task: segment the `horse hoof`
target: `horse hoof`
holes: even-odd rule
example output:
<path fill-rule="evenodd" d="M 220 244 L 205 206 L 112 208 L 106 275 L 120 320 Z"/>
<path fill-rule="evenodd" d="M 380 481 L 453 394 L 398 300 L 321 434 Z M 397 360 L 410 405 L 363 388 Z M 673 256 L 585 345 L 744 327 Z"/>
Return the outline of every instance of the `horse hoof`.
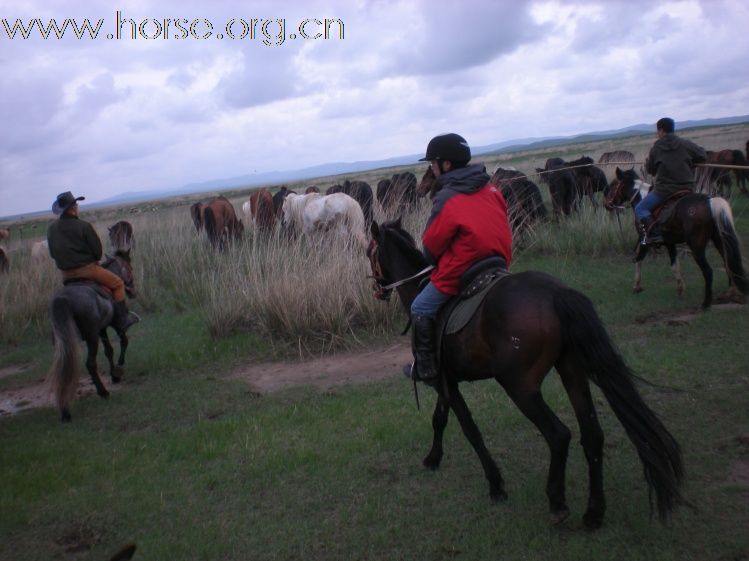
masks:
<path fill-rule="evenodd" d="M 498 489 L 500 490 L 490 492 L 490 497 L 493 502 L 498 503 L 507 501 L 508 496 L 504 489 Z"/>
<path fill-rule="evenodd" d="M 603 513 L 596 513 L 586 512 L 583 517 L 583 522 L 586 529 L 587 530 L 591 531 L 599 529 L 602 525 L 603 517 Z"/>
<path fill-rule="evenodd" d="M 72 421 L 72 417 L 69 411 L 63 411 L 61 415 L 61 422 L 70 422 Z"/>
<path fill-rule="evenodd" d="M 119 383 L 122 379 L 124 375 L 124 370 L 125 369 L 120 366 L 116 366 L 112 372 L 111 378 L 114 384 L 115 383 Z"/>
<path fill-rule="evenodd" d="M 635 287 L 634 286 L 633 291 L 634 294 L 638 294 L 644 291 L 644 289 L 640 287 Z"/>
<path fill-rule="evenodd" d="M 110 395 L 110 394 L 105 388 L 103 391 L 97 392 L 99 396 L 103 399 L 108 399 Z"/>
<path fill-rule="evenodd" d="M 441 458 L 432 458 L 431 456 L 427 456 L 422 462 L 425 467 L 435 472 L 440 466 Z"/>
<path fill-rule="evenodd" d="M 555 512 L 550 513 L 549 522 L 550 520 L 550 525 L 555 526 L 559 525 L 565 521 L 570 515 L 569 509 L 565 508 Z"/>

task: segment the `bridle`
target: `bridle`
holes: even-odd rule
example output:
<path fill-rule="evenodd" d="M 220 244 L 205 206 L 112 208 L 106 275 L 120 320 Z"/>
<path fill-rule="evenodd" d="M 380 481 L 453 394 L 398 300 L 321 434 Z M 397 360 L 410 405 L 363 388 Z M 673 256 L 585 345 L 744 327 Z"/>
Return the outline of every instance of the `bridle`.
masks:
<path fill-rule="evenodd" d="M 434 266 L 430 265 L 413 275 L 409 277 L 396 281 L 388 283 L 383 272 L 379 261 L 378 252 L 379 246 L 376 240 L 373 238 L 370 243 L 367 250 L 367 255 L 370 261 L 370 265 L 372 272 L 374 295 L 378 300 L 389 301 L 393 289 L 424 276 L 432 270 Z"/>
<path fill-rule="evenodd" d="M 614 203 L 614 201 L 619 200 L 623 196 L 622 192 L 626 183 L 622 180 L 617 177 L 615 186 L 612 190 L 606 200 L 605 206 L 609 209 L 618 208 L 624 208 L 624 204 L 616 205 Z M 638 190 L 633 188 L 633 194 L 631 198 L 627 202 L 630 206 L 639 193 Z"/>

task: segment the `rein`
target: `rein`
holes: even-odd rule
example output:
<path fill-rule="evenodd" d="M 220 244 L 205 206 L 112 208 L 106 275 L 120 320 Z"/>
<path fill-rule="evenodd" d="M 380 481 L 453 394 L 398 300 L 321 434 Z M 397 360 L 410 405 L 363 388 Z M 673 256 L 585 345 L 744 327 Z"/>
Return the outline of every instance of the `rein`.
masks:
<path fill-rule="evenodd" d="M 373 275 L 369 278 L 374 278 L 374 282 L 375 297 L 382 300 L 388 300 L 393 289 L 403 285 L 414 280 L 422 277 L 435 268 L 431 264 L 412 276 L 387 284 L 382 284 L 386 282 L 380 264 L 378 256 L 378 244 L 373 238 L 367 251 Z"/>

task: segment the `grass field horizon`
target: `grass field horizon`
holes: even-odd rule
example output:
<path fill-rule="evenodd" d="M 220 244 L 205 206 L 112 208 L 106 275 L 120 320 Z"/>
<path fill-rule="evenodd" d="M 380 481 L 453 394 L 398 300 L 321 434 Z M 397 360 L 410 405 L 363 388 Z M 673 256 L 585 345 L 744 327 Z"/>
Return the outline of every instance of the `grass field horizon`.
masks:
<path fill-rule="evenodd" d="M 462 385 L 466 400 L 508 484 L 509 501 L 493 505 L 478 461 L 454 417 L 447 426 L 444 465 L 434 473 L 420 466 L 430 444 L 432 395 L 421 389 L 421 410 L 415 409 L 412 387 L 402 377 L 324 391 L 295 386 L 261 396 L 231 374 L 246 363 L 293 359 L 398 341 L 406 317 L 395 298 L 388 305 L 373 299 L 366 257 L 346 243 L 334 246 L 249 235 L 224 255 L 214 254 L 189 221 L 188 205 L 199 196 L 142 205 L 142 212 L 130 213 L 130 207 L 81 212 L 105 238 L 106 226 L 122 218 L 133 222 L 136 237 L 135 272 L 140 295 L 131 305 L 145 319 L 132 329 L 124 384 L 107 401 L 91 396 L 73 403 L 73 423 L 62 425 L 54 408 L 33 409 L 0 420 L 0 560 L 104 560 L 126 543 L 137 542 L 136 560 L 365 559 L 716 560 L 749 559 L 749 536 L 741 529 L 749 518 L 749 350 L 744 343 L 749 324 L 746 305 L 695 313 L 702 296 L 702 276 L 689 254 L 681 257 L 688 290 L 678 299 L 666 256 L 659 251 L 643 263 L 645 292 L 633 296 L 630 252 L 636 239 L 629 210 L 619 221 L 588 205 L 568 221 L 541 225 L 517 248 L 513 270 L 544 270 L 585 293 L 592 301 L 629 366 L 652 384 L 637 387 L 682 446 L 686 471 L 684 495 L 696 508 L 680 508 L 666 527 L 651 517 L 642 469 L 634 449 L 597 387 L 593 394 L 605 434 L 604 479 L 608 509 L 602 530 L 590 534 L 581 527 L 587 492 L 587 472 L 574 415 L 558 377 L 552 372 L 544 385 L 544 398 L 573 433 L 567 478 L 571 518 L 560 528 L 549 527 L 544 486 L 549 454 L 542 438 L 493 381 Z M 22 239 L 13 241 L 11 273 L 0 277 L 0 371 L 22 364 L 23 370 L 0 377 L 0 390 L 23 386 L 44 377 L 52 356 L 46 305 L 59 280 L 51 262 L 33 262 L 27 248 L 47 227 L 41 220 Z M 491 172 L 498 164 L 529 172 L 552 156 L 571 158 L 625 148 L 641 159 L 655 138 L 644 136 L 479 158 Z M 749 136 L 749 125 L 732 125 L 684 133 L 708 149 L 743 146 Z M 749 239 L 749 198 L 734 191 L 730 198 L 745 260 Z M 716 295 L 728 287 L 718 254 L 710 249 Z M 429 213 L 426 204 L 406 219 L 406 227 L 416 235 Z M 372 183 L 396 170 L 381 170 L 355 177 Z M 237 209 L 247 190 L 226 191 Z M 402 167 L 419 175 L 423 166 Z"/>

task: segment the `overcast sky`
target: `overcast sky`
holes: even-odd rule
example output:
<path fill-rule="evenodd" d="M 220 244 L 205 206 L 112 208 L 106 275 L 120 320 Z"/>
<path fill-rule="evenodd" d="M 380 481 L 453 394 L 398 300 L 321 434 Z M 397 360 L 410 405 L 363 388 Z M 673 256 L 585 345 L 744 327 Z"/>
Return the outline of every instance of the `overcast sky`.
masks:
<path fill-rule="evenodd" d="M 167 188 L 250 173 L 301 168 L 327 162 L 371 160 L 422 152 L 431 136 L 452 130 L 477 146 L 516 138 L 562 135 L 617 128 L 670 116 L 682 120 L 749 114 L 749 4 L 746 0 L 657 2 L 650 0 L 559 2 L 410 0 L 398 1 L 155 1 L 87 2 L 0 0 L 0 199 L 0 216 L 47 209 L 60 191 L 71 190 L 93 202 L 124 192 Z M 34 17 L 47 26 L 52 17 L 61 28 L 67 17 L 102 22 L 97 39 L 77 39 L 69 25 L 63 38 L 42 38 L 36 26 L 25 40 L 18 29 L 14 40 L 7 36 L 18 18 L 26 27 Z M 324 19 L 342 21 L 330 25 L 330 37 L 314 37 L 325 30 Z M 117 9 L 122 20 L 117 39 Z"/>

